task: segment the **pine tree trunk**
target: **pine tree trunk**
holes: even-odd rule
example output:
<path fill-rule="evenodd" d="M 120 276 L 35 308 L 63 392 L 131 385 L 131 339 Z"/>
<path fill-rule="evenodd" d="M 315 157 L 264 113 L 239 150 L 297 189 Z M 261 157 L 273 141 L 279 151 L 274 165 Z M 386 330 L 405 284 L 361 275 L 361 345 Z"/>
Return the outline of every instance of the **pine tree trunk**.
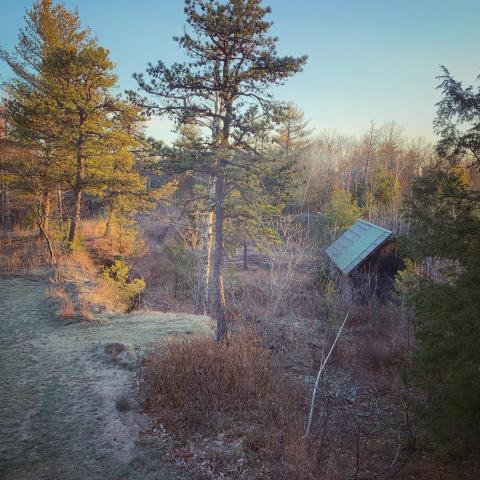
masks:
<path fill-rule="evenodd" d="M 198 281 L 199 282 L 196 294 L 195 313 L 204 315 L 207 313 L 207 309 L 209 294 L 209 288 L 211 269 L 212 248 L 213 240 L 213 228 L 214 214 L 213 212 L 209 212 L 202 226 L 202 235 L 199 250 Z"/>
<path fill-rule="evenodd" d="M 122 253 L 123 253 L 123 246 L 122 242 L 123 230 L 123 218 L 121 215 L 119 221 L 118 226 L 118 230 L 119 248 L 119 252 Z"/>
<path fill-rule="evenodd" d="M 106 222 L 104 234 L 104 238 L 109 238 L 111 237 L 113 221 L 114 221 L 114 213 L 113 208 L 109 208 Z"/>
<path fill-rule="evenodd" d="M 2 186 L 1 199 L 1 221 L 3 229 L 5 232 L 7 229 L 6 219 L 7 217 L 7 202 L 6 200 L 7 190 L 5 185 Z"/>
<path fill-rule="evenodd" d="M 78 231 L 80 224 L 81 202 L 81 190 L 79 186 L 75 186 L 74 191 L 74 211 L 72 216 L 71 221 L 68 239 L 69 242 L 73 242 L 77 239 Z"/>
<path fill-rule="evenodd" d="M 224 212 L 224 175 L 225 161 L 221 160 L 218 173 L 216 180 L 215 197 L 215 243 L 212 261 L 212 279 L 213 301 L 213 316 L 217 323 L 217 341 L 222 341 L 227 335 L 227 328 L 225 316 L 225 301 L 223 289 L 222 269 L 223 259 L 223 234 Z"/>
<path fill-rule="evenodd" d="M 246 271 L 248 270 L 248 249 L 247 240 L 245 239 L 243 243 L 243 270 Z"/>
<path fill-rule="evenodd" d="M 81 219 L 81 207 L 82 187 L 83 171 L 84 169 L 82 153 L 83 155 L 83 138 L 79 138 L 76 148 L 76 181 L 73 189 L 74 193 L 74 211 L 71 220 L 70 229 L 68 239 L 69 242 L 76 242 Z"/>
<path fill-rule="evenodd" d="M 39 227 L 40 233 L 44 238 L 47 244 L 48 249 L 50 254 L 51 264 L 54 265 L 56 264 L 56 259 L 51 241 L 48 234 L 43 225 L 45 219 L 41 219 L 43 220 L 39 223 Z"/>
<path fill-rule="evenodd" d="M 59 188 L 57 191 L 57 203 L 58 217 L 61 223 L 62 221 L 63 223 L 63 207 L 62 192 Z"/>
<path fill-rule="evenodd" d="M 198 285 L 195 302 L 195 312 L 198 314 L 206 314 L 209 301 L 209 292 L 211 269 L 212 256 L 213 236 L 214 212 L 210 211 L 203 222 L 201 234 L 199 250 L 198 273 Z M 214 186 L 211 178 L 208 179 L 208 197 L 210 201 L 214 196 Z"/>
<path fill-rule="evenodd" d="M 212 258 L 214 242 L 214 224 L 215 216 L 213 211 L 209 213 L 208 225 L 207 248 L 206 264 L 205 275 L 205 305 L 208 306 L 210 301 L 210 281 L 212 266 Z"/>
<path fill-rule="evenodd" d="M 2 187 L 2 222 L 3 230 L 6 232 L 10 230 L 11 230 L 11 225 L 9 207 L 9 194 L 8 187 L 5 183 Z"/>
<path fill-rule="evenodd" d="M 42 211 L 42 223 L 43 229 L 47 234 L 49 230 L 50 203 L 50 192 L 46 190 L 43 194 Z M 40 231 L 40 234 L 42 234 L 42 231 Z"/>

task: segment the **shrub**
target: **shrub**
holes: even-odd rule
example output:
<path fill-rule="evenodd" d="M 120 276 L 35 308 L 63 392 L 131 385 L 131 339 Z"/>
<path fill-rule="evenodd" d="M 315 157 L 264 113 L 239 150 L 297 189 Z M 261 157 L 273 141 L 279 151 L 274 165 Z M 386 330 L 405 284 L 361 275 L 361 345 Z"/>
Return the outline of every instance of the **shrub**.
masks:
<path fill-rule="evenodd" d="M 416 347 L 412 354 L 412 369 L 409 373 L 410 383 L 427 393 L 427 402 L 422 413 L 433 434 L 433 445 L 440 454 L 468 455 L 476 450 L 480 439 L 480 386 L 478 374 L 480 370 L 480 328 L 478 320 L 480 316 L 480 293 L 478 287 L 480 280 L 480 274 L 476 271 L 467 270 L 454 284 L 436 284 L 430 281 L 423 283 L 416 293 L 415 306 Z"/>
<path fill-rule="evenodd" d="M 153 413 L 162 424 L 182 438 L 192 437 L 200 431 L 205 435 L 224 434 L 228 437 L 242 438 L 242 446 L 252 470 L 249 478 L 308 479 L 316 467 L 314 451 L 309 449 L 308 441 L 304 438 L 305 400 L 307 396 L 304 387 L 282 375 L 269 350 L 265 349 L 252 335 L 243 334 L 221 344 L 209 337 L 178 338 L 162 341 L 150 355 L 143 371 L 143 383 L 146 409 Z"/>
<path fill-rule="evenodd" d="M 128 281 L 130 267 L 120 260 L 116 260 L 113 265 L 104 268 L 103 276 L 106 281 L 117 289 L 122 300 L 131 305 L 132 305 L 135 299 L 139 297 L 145 287 L 145 283 L 143 279 L 135 279 L 131 281 Z"/>

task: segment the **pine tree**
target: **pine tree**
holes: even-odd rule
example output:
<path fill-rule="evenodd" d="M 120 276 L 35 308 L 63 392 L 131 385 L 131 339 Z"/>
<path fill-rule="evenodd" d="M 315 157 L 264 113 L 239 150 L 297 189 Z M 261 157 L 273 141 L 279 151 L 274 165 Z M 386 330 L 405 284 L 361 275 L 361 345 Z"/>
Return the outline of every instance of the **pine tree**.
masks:
<path fill-rule="evenodd" d="M 480 209 L 478 190 L 472 181 L 478 167 L 478 148 L 480 137 L 477 126 L 480 113 L 478 100 L 471 87 L 464 90 L 444 69 L 441 87 L 444 93 L 435 124 L 441 137 L 436 149 L 441 156 L 436 164 L 423 171 L 422 175 L 414 180 L 408 211 L 410 226 L 409 244 L 412 256 L 418 260 L 433 259 L 443 267 L 435 277 L 423 276 L 413 295 L 415 338 L 411 376 L 412 383 L 426 393 L 425 417 L 434 434 L 433 442 L 440 452 L 464 455 L 474 452 L 480 439 L 480 391 L 478 379 L 480 360 L 478 345 L 480 341 L 480 298 L 478 286 L 480 282 Z"/>
<path fill-rule="evenodd" d="M 74 196 L 74 206 L 68 239 L 73 244 L 77 239 L 80 221 L 82 193 L 88 191 L 95 194 L 101 192 L 107 183 L 111 183 L 112 165 L 118 155 L 123 155 L 126 149 L 138 146 L 137 137 L 122 127 L 125 116 L 130 116 L 133 123 L 141 121 L 141 117 L 133 115 L 139 112 L 111 91 L 118 82 L 107 50 L 99 46 L 89 30 L 81 27 L 78 11 L 69 12 L 62 4 L 54 5 L 51 0 L 38 0 L 27 14 L 27 26 L 20 33 L 18 45 L 13 55 L 2 50 L 2 57 L 10 66 L 18 78 L 18 82 L 34 92 L 40 99 L 40 104 L 48 107 L 50 116 L 55 122 L 55 148 L 61 152 L 62 169 Z"/>
<path fill-rule="evenodd" d="M 0 56 L 12 69 L 16 76 L 2 85 L 8 97 L 1 114 L 9 128 L 5 139 L 11 144 L 11 151 L 5 166 L 10 172 L 13 187 L 29 195 L 32 200 L 32 211 L 40 232 L 46 239 L 53 261 L 54 255 L 49 237 L 50 198 L 52 193 L 65 183 L 65 172 L 60 160 L 63 156 L 58 140 L 61 125 L 58 121 L 58 112 L 46 87 L 48 82 L 45 70 L 45 54 L 55 41 L 68 43 L 74 38 L 66 17 L 62 15 L 62 10 L 51 6 L 51 2 L 44 0 L 36 3 L 25 16 L 26 27 L 19 32 L 19 43 L 12 55 L 0 47 Z M 52 20 L 54 16 L 57 23 L 63 26 L 62 37 L 54 39 L 52 32 Z M 50 16 L 43 15 L 45 8 L 50 10 Z"/>
<path fill-rule="evenodd" d="M 468 174 L 464 169 L 441 163 L 414 181 L 412 199 L 409 210 L 411 226 L 409 239 L 414 258 L 421 260 L 433 258 L 445 267 L 433 278 L 426 276 L 420 278 L 420 284 L 413 294 L 415 337 L 411 377 L 412 383 L 426 393 L 428 400 L 424 414 L 433 434 L 433 442 L 439 451 L 458 454 L 469 453 L 480 439 L 480 420 L 478 416 L 480 392 L 478 381 L 480 328 L 478 321 L 480 317 L 480 298 L 478 286 L 480 279 L 480 210 L 477 202 L 469 200 L 471 185 Z"/>
<path fill-rule="evenodd" d="M 437 152 L 441 157 L 446 158 L 455 164 L 461 158 L 480 169 L 480 142 L 479 138 L 480 106 L 480 74 L 477 78 L 478 85 L 465 87 L 458 81 L 453 78 L 447 68 L 442 67 L 443 74 L 439 78 L 441 82 L 438 88 L 442 90 L 443 98 L 438 104 L 438 112 L 434 125 L 436 132 L 441 138 L 437 145 Z"/>
<path fill-rule="evenodd" d="M 275 142 L 282 150 L 286 157 L 299 154 L 311 144 L 310 136 L 313 130 L 307 128 L 309 123 L 305 118 L 304 112 L 297 107 L 293 102 L 289 102 L 281 114 L 279 121 L 280 128 L 279 128 L 275 137 Z"/>
<path fill-rule="evenodd" d="M 241 170 L 252 168 L 252 157 L 239 154 L 249 149 L 248 140 L 252 133 L 251 119 L 253 108 L 261 115 L 267 117 L 272 114 L 274 103 L 268 91 L 269 86 L 279 84 L 302 68 L 307 58 L 279 57 L 276 51 L 276 39 L 267 35 L 272 24 L 264 19 L 271 9 L 263 6 L 260 0 L 186 0 L 185 6 L 188 28 L 184 35 L 175 39 L 191 59 L 189 64 L 175 64 L 170 68 L 159 62 L 155 65 L 148 65 L 147 74 L 151 77 L 149 82 L 141 75 L 135 75 L 141 90 L 152 96 L 162 99 L 161 105 L 147 99 L 138 100 L 152 112 L 170 115 L 179 125 L 188 120 L 212 130 L 213 134 L 210 144 L 210 154 L 192 159 L 183 167 L 211 177 L 214 184 L 215 242 L 212 266 L 213 312 L 217 322 L 217 337 L 222 340 L 227 333 L 225 318 L 222 273 L 224 240 L 225 200 L 231 186 L 230 181 Z"/>
<path fill-rule="evenodd" d="M 15 186 L 41 199 L 39 213 L 41 217 L 41 227 L 47 234 L 49 229 L 50 203 L 51 193 L 60 187 L 64 182 L 64 173 L 60 165 L 61 153 L 56 141 L 56 135 L 58 135 L 59 126 L 56 120 L 55 109 L 51 108 L 46 97 L 26 83 L 14 79 L 3 86 L 8 98 L 3 114 L 8 126 L 8 140 L 15 148 L 10 155 L 6 166 L 15 179 Z"/>
<path fill-rule="evenodd" d="M 308 122 L 305 118 L 303 111 L 290 101 L 280 112 L 276 120 L 279 126 L 273 138 L 274 143 L 278 147 L 277 158 L 277 165 L 279 169 L 288 175 L 292 195 L 294 188 L 303 187 L 299 193 L 301 200 L 302 208 L 305 201 L 311 178 L 310 176 L 305 177 L 305 169 L 301 159 L 312 143 L 311 135 L 314 130 L 308 128 Z"/>

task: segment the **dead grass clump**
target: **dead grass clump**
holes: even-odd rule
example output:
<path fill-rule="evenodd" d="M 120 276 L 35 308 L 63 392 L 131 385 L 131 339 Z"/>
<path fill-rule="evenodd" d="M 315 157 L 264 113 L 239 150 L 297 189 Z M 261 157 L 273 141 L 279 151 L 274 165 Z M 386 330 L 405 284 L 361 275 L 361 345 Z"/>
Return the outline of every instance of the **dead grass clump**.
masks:
<path fill-rule="evenodd" d="M 367 369 L 376 372 L 394 367 L 398 362 L 405 358 L 405 348 L 391 341 L 381 338 L 365 334 L 363 335 L 354 335 L 347 339 L 341 339 L 337 345 L 333 357 L 339 365 L 349 365 L 358 369 Z"/>
<path fill-rule="evenodd" d="M 112 285 L 103 279 L 98 277 L 94 290 L 89 294 L 90 303 L 96 305 L 109 311 L 127 312 L 127 306 L 121 299 L 117 289 Z"/>
<path fill-rule="evenodd" d="M 200 433 L 209 436 L 221 434 L 241 441 L 248 465 L 251 470 L 249 478 L 303 479 L 311 477 L 315 468 L 314 451 L 303 436 L 306 392 L 304 386 L 281 374 L 272 355 L 251 335 L 242 334 L 224 343 L 218 343 L 211 338 L 199 337 L 189 338 L 178 338 L 160 343 L 150 356 L 144 370 L 143 381 L 146 395 L 145 408 L 156 416 L 157 420 L 183 439 L 196 437 Z"/>
<path fill-rule="evenodd" d="M 117 290 L 114 286 L 110 285 L 99 275 L 99 269 L 92 258 L 89 251 L 73 251 L 71 254 L 60 257 L 53 282 L 67 287 L 68 295 L 77 306 L 79 317 L 89 321 L 94 319 L 92 311 L 100 311 L 105 310 L 109 311 L 122 312 L 126 311 L 126 306 L 121 299 Z"/>
<path fill-rule="evenodd" d="M 61 302 L 60 307 L 58 311 L 58 315 L 64 319 L 72 319 L 75 315 L 75 307 L 74 303 L 67 298 L 68 299 L 65 299 Z"/>
<path fill-rule="evenodd" d="M 347 337 L 340 340 L 334 352 L 334 357 L 340 365 L 349 365 L 361 370 L 369 370 L 377 372 L 394 367 L 406 359 L 408 348 L 406 334 L 403 330 L 404 326 L 395 319 L 389 309 L 384 307 L 378 311 L 373 319 L 366 306 L 356 306 L 353 310 L 351 320 L 348 325 Z"/>
<path fill-rule="evenodd" d="M 176 338 L 159 343 L 154 353 L 151 354 L 145 374 L 145 379 L 150 391 L 149 405 L 155 409 L 170 410 L 181 413 L 183 423 L 188 427 L 196 426 L 198 420 L 206 427 L 215 428 L 214 414 L 249 411 L 273 389 L 272 368 L 268 358 L 268 352 L 254 340 L 249 341 L 245 338 L 217 344 L 212 338 L 196 337 L 192 339 Z"/>
<path fill-rule="evenodd" d="M 62 288 L 58 287 L 51 287 L 48 291 L 47 296 L 51 298 L 55 299 L 59 301 L 62 301 L 68 298 L 68 295 L 66 291 Z"/>
<path fill-rule="evenodd" d="M 93 273 L 97 272 L 97 268 L 91 257 L 88 252 L 80 250 L 74 251 L 71 255 L 72 259 L 77 267 L 78 268 L 84 271 Z"/>
<path fill-rule="evenodd" d="M 83 298 L 82 298 L 80 302 L 80 309 L 79 314 L 81 318 L 88 321 L 92 321 L 94 317 L 90 309 L 90 303 L 87 299 Z"/>

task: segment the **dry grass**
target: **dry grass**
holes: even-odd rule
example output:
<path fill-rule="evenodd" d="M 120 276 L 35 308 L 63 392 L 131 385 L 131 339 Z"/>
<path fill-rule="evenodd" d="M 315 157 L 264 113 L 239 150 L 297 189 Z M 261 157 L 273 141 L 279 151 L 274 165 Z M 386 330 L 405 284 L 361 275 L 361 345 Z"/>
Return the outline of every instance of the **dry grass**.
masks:
<path fill-rule="evenodd" d="M 49 297 L 58 300 L 59 302 L 67 299 L 68 295 L 64 288 L 58 287 L 51 287 L 48 292 L 47 295 Z"/>
<path fill-rule="evenodd" d="M 66 299 L 60 303 L 60 307 L 57 313 L 61 318 L 69 320 L 73 318 L 75 315 L 75 307 L 74 303 L 70 300 Z"/>
<path fill-rule="evenodd" d="M 407 360 L 408 352 L 407 338 L 404 325 L 398 320 L 391 310 L 383 305 L 376 314 L 376 318 L 372 320 L 365 306 L 355 306 L 352 312 L 352 317 L 349 323 L 348 335 L 338 342 L 333 359 L 340 365 L 347 365 L 366 376 L 370 374 L 379 381 L 386 375 L 391 377 L 395 375 L 396 368 Z"/>
<path fill-rule="evenodd" d="M 97 278 L 96 283 L 92 291 L 89 293 L 88 298 L 90 303 L 108 311 L 115 311 L 123 313 L 127 311 L 127 305 L 122 300 L 117 289 L 102 278 Z"/>
<path fill-rule="evenodd" d="M 83 242 L 87 250 L 97 259 L 102 261 L 106 260 L 110 262 L 119 257 L 140 257 L 146 255 L 146 245 L 141 235 L 138 235 L 136 231 L 123 231 L 122 236 L 116 225 L 113 225 L 109 237 L 105 237 L 106 221 L 100 218 L 92 218 L 94 219 L 83 220 L 81 229 Z"/>
<path fill-rule="evenodd" d="M 92 321 L 94 317 L 90 309 L 90 303 L 87 299 L 83 298 L 82 298 L 80 302 L 80 309 L 79 314 L 81 318 L 88 321 Z"/>
<path fill-rule="evenodd" d="M 40 238 L 32 231 L 17 230 L 13 234 L 6 236 L 0 236 L 0 271 L 11 272 L 26 272 L 35 270 L 42 266 L 50 264 L 50 257 L 46 246 L 44 240 Z"/>
<path fill-rule="evenodd" d="M 150 356 L 144 371 L 143 380 L 146 395 L 145 408 L 156 416 L 158 421 L 177 434 L 178 438 L 192 437 L 200 432 L 207 437 L 222 433 L 233 439 L 242 438 L 242 449 L 248 464 L 249 478 L 307 479 L 312 478 L 317 464 L 313 457 L 317 453 L 303 436 L 306 392 L 304 386 L 282 375 L 270 352 L 261 346 L 254 336 L 243 333 L 226 343 L 216 343 L 213 339 L 203 337 L 179 338 L 160 343 Z M 221 462 L 224 469 L 237 467 L 225 465 L 226 459 L 216 454 L 214 462 Z"/>
<path fill-rule="evenodd" d="M 75 313 L 75 306 L 71 300 L 69 295 L 67 291 L 63 288 L 59 286 L 53 286 L 46 292 L 46 296 L 54 300 L 56 305 L 58 306 L 57 311 L 57 315 L 64 319 L 70 319 L 74 317 Z"/>
<path fill-rule="evenodd" d="M 72 303 L 78 313 L 78 318 L 83 320 L 92 321 L 94 317 L 92 311 L 101 311 L 105 310 L 115 312 L 122 312 L 126 310 L 126 307 L 120 298 L 116 289 L 105 281 L 100 274 L 99 269 L 87 251 L 75 251 L 70 254 L 60 257 L 56 271 L 55 276 L 52 280 L 55 286 L 50 291 L 50 296 L 58 301 L 61 310 L 66 297 Z"/>
<path fill-rule="evenodd" d="M 321 382 L 316 404 L 311 438 L 306 442 L 301 434 L 278 432 L 283 442 L 294 439 L 285 456 L 292 455 L 290 460 L 278 454 L 275 464 L 283 464 L 282 471 L 302 461 L 292 458 L 298 456 L 307 462 L 304 479 L 314 471 L 314 478 L 329 479 L 358 478 L 386 478 L 400 468 L 409 454 L 409 434 L 405 419 L 406 412 L 412 416 L 408 403 L 402 396 L 404 391 L 397 368 L 405 361 L 407 350 L 405 326 L 389 306 L 378 304 L 353 307 L 347 326 L 335 348 Z M 348 306 L 341 286 L 332 283 L 332 290 L 320 289 L 308 278 L 296 275 L 295 268 L 289 276 L 287 287 L 282 287 L 273 313 L 271 306 L 276 294 L 277 281 L 272 283 L 270 271 L 260 268 L 253 272 L 245 272 L 235 291 L 229 295 L 229 317 L 257 327 L 265 342 L 276 352 L 284 375 L 295 375 L 297 379 L 307 378 L 312 382 L 325 355 L 332 344 L 338 329 L 338 319 L 343 317 Z M 297 399 L 297 405 L 287 409 L 303 417 L 289 425 L 295 429 L 302 426 L 306 417 L 303 409 L 306 398 Z M 273 442 L 267 450 L 274 453 L 275 449 Z M 288 403 L 288 397 L 282 401 Z"/>
<path fill-rule="evenodd" d="M 182 420 L 186 426 L 192 426 L 200 419 L 207 419 L 212 412 L 221 413 L 248 411 L 264 396 L 272 389 L 272 373 L 267 351 L 259 346 L 244 339 L 219 344 L 209 338 L 198 337 L 192 340 L 183 338 L 178 338 L 160 343 L 150 358 L 145 378 L 153 395 L 150 405 L 182 412 Z M 214 429 L 214 418 L 210 418 Z"/>
<path fill-rule="evenodd" d="M 86 219 L 82 221 L 82 235 L 87 238 L 103 237 L 105 230 L 106 221 L 102 219 L 94 218 L 96 219 Z"/>

